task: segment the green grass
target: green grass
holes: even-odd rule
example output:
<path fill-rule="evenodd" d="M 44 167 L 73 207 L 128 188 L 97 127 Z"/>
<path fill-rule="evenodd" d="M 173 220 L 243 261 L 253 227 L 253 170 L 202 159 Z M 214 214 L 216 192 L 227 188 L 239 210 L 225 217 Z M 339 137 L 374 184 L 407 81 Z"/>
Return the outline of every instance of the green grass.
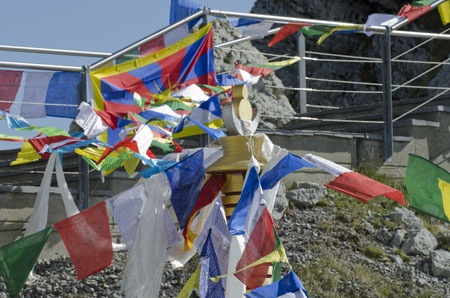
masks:
<path fill-rule="evenodd" d="M 365 297 L 369 298 L 374 297 L 394 297 L 396 298 L 411 297 L 407 290 L 416 291 L 417 287 L 414 283 L 410 282 L 403 283 L 388 279 L 383 275 L 363 264 L 347 262 L 331 255 L 326 255 L 313 264 L 302 266 L 293 263 L 292 267 L 301 280 L 310 297 L 327 297 L 331 298 L 346 297 Z M 442 297 L 442 295 L 431 290 L 426 290 L 423 294 L 416 297 Z"/>

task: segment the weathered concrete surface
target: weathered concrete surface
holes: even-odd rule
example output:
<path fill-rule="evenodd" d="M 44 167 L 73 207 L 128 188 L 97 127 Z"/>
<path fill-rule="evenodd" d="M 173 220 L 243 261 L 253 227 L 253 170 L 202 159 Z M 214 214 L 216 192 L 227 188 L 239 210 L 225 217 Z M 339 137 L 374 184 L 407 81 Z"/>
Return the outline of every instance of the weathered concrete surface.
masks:
<path fill-rule="evenodd" d="M 20 190 L 5 192 L 0 192 L 0 247 L 1 247 L 22 237 L 26 229 L 36 197 L 36 193 L 39 187 L 24 187 Z M 60 195 L 52 189 L 49 200 L 48 227 L 67 217 L 65 211 Z M 52 258 L 61 255 L 69 256 L 61 239 L 55 229 L 54 229 L 39 258 Z M 112 237 L 114 242 L 120 242 L 120 233 L 109 213 Z M 90 197 L 90 207 L 96 204 L 109 197 Z"/>

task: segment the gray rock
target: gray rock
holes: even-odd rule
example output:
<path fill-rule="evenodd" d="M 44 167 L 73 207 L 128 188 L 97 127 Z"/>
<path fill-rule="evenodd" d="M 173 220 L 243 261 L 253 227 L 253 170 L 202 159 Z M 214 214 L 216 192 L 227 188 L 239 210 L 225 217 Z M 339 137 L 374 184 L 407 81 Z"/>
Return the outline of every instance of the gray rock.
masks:
<path fill-rule="evenodd" d="M 289 200 L 293 202 L 296 207 L 300 208 L 311 207 L 315 205 L 319 202 L 320 198 L 324 197 L 326 193 L 325 187 L 319 184 L 315 183 L 294 183 L 293 187 L 299 188 L 292 190 L 286 192 L 286 196 Z"/>
<path fill-rule="evenodd" d="M 389 255 L 390 258 L 393 263 L 400 264 L 400 265 L 403 264 L 403 261 L 401 257 L 395 254 L 393 254 Z"/>
<path fill-rule="evenodd" d="M 376 238 L 376 239 L 385 244 L 386 244 L 391 240 L 392 236 L 388 229 L 386 228 L 384 228 L 377 233 Z"/>
<path fill-rule="evenodd" d="M 367 233 L 372 234 L 376 231 L 374 229 L 373 227 L 369 222 L 365 222 L 365 229 Z"/>
<path fill-rule="evenodd" d="M 450 277 L 450 252 L 449 252 L 445 250 L 437 250 L 432 252 L 431 257 L 431 270 L 433 275 L 437 277 L 448 278 Z"/>
<path fill-rule="evenodd" d="M 283 215 L 289 206 L 289 202 L 286 196 L 285 184 L 284 183 L 280 183 L 275 201 L 275 203 L 272 211 L 272 215 L 275 220 L 279 220 Z"/>
<path fill-rule="evenodd" d="M 249 101 L 261 111 L 261 120 L 259 126 L 260 128 L 271 129 L 282 126 L 286 123 L 290 121 L 295 112 L 281 88 L 285 86 L 274 72 L 259 81 L 258 83 L 252 86 L 252 90 L 249 90 Z M 239 61 L 243 64 L 248 63 L 259 63 L 263 64 L 269 61 L 262 53 L 249 42 L 245 42 L 234 46 L 219 48 L 214 49 L 216 73 L 232 73 Z M 214 24 L 215 32 L 213 39 L 215 45 L 241 37 L 241 32 L 237 29 L 229 25 L 227 20 L 216 19 Z M 277 88 L 272 88 L 267 86 L 274 86 Z M 293 66 L 288 68 L 292 69 Z"/>
<path fill-rule="evenodd" d="M 407 231 L 406 231 L 402 229 L 396 231 L 391 242 L 391 246 L 393 247 L 400 248 L 404 240 L 407 233 Z"/>
<path fill-rule="evenodd" d="M 414 212 L 408 209 L 400 207 L 395 207 L 393 211 L 390 213 L 390 217 L 391 221 L 400 220 L 407 226 L 408 230 L 418 230 L 424 227 L 423 224 L 422 220 L 416 216 L 415 216 Z"/>
<path fill-rule="evenodd" d="M 431 252 L 437 247 L 438 243 L 436 239 L 426 228 L 422 228 L 417 232 L 413 232 L 409 233 L 406 240 L 403 244 L 401 248 L 406 254 L 415 255 L 427 255 Z"/>

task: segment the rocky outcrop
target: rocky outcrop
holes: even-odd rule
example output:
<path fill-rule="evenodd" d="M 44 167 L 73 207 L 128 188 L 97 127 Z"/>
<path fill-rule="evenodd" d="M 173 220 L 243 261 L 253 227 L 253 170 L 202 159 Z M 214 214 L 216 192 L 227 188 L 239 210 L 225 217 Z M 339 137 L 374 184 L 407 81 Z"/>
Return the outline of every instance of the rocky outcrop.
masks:
<path fill-rule="evenodd" d="M 304 0 L 281 1 L 257 0 L 251 12 L 257 13 L 347 22 L 364 24 L 370 14 L 377 13 L 396 14 L 405 1 L 387 0 L 353 1 L 337 0 L 333 1 L 321 0 L 312 1 Z M 379 58 L 381 57 L 382 38 L 378 35 L 368 37 L 363 34 L 336 34 L 320 45 L 316 44 L 317 38 L 306 38 L 306 50 L 310 51 Z M 381 64 L 367 63 L 349 63 L 315 62 L 307 61 L 306 68 L 308 77 L 377 83 L 381 82 L 380 71 Z M 346 106 L 372 103 L 381 100 L 380 94 L 367 95 L 344 93 L 308 93 L 308 103 L 313 104 Z M 433 40 L 401 58 L 407 60 L 434 61 L 443 61 L 449 57 L 450 45 L 447 41 Z M 393 84 L 401 84 L 433 66 L 423 64 L 398 62 L 392 64 L 392 78 Z M 437 10 L 435 10 L 401 29 L 408 30 L 431 32 L 441 32 L 445 29 L 441 23 Z M 296 55 L 297 48 L 295 37 L 290 37 L 268 49 L 267 43 L 270 38 L 254 41 L 254 45 L 263 52 L 269 52 L 281 54 Z M 438 68 L 411 84 L 420 85 L 444 86 L 449 73 Z M 392 37 L 392 58 L 421 43 L 423 39 Z M 351 85 L 308 81 L 306 85 L 310 88 L 325 89 L 372 90 L 382 90 L 377 88 Z M 437 94 L 433 90 L 401 89 L 393 93 L 393 100 Z M 285 86 L 298 87 L 298 75 L 291 68 L 277 71 L 277 75 L 281 78 Z M 295 94 L 287 93 L 295 104 Z M 334 58 L 308 54 L 308 56 L 324 58 Z"/>
<path fill-rule="evenodd" d="M 296 113 L 289 102 L 288 98 L 283 94 L 283 90 L 267 87 L 272 86 L 283 87 L 284 85 L 274 72 L 251 87 L 249 91 L 249 99 L 252 104 L 260 110 L 263 121 L 259 125 L 260 128 L 275 128 L 281 126 L 289 120 Z M 232 74 L 239 61 L 243 64 L 248 63 L 254 63 L 263 64 L 269 62 L 267 58 L 256 48 L 248 41 L 236 45 L 214 49 L 215 63 L 217 73 L 227 73 Z M 213 36 L 215 45 L 239 38 L 242 34 L 239 30 L 229 25 L 228 21 L 217 19 L 214 24 L 215 31 Z"/>

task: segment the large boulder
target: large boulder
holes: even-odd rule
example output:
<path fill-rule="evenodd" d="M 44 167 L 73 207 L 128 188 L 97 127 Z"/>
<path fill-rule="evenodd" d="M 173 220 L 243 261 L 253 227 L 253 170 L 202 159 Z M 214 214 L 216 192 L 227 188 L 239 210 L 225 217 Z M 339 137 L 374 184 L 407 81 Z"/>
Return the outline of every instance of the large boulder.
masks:
<path fill-rule="evenodd" d="M 289 202 L 286 197 L 285 183 L 280 183 L 275 201 L 275 203 L 272 211 L 272 215 L 275 220 L 280 220 L 283 215 L 289 206 Z"/>
<path fill-rule="evenodd" d="M 322 185 L 315 183 L 304 182 L 302 183 L 294 183 L 293 187 L 296 188 L 286 192 L 286 196 L 296 207 L 301 208 L 311 207 L 317 204 L 320 200 L 322 198 L 326 195 L 326 188 Z"/>
<path fill-rule="evenodd" d="M 414 214 L 414 212 L 406 208 L 399 207 L 395 207 L 393 211 L 391 211 L 390 216 L 391 221 L 395 221 L 399 220 L 405 224 L 408 230 L 418 230 L 424 227 L 423 222 L 423 221 Z"/>
<path fill-rule="evenodd" d="M 450 278 L 450 252 L 449 252 L 445 250 L 437 250 L 432 252 L 431 257 L 431 266 L 432 274 L 437 277 L 448 278 Z"/>
<path fill-rule="evenodd" d="M 406 240 L 403 244 L 401 248 L 406 254 L 415 255 L 427 255 L 433 251 L 437 247 L 438 243 L 436 239 L 426 228 L 423 228 L 418 231 L 409 233 Z"/>

